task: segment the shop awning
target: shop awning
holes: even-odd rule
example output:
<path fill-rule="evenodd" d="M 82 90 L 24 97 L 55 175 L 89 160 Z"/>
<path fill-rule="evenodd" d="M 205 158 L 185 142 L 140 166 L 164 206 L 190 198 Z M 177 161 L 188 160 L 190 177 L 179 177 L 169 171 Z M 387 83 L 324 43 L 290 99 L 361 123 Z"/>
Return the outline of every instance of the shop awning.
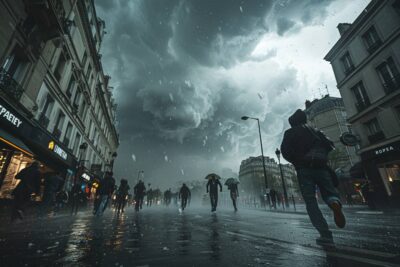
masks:
<path fill-rule="evenodd" d="M 0 141 L 1 141 L 14 148 L 15 149 L 20 151 L 30 156 L 33 156 L 33 152 L 27 147 L 23 141 L 22 141 L 17 137 L 13 136 L 2 129 L 0 129 Z"/>

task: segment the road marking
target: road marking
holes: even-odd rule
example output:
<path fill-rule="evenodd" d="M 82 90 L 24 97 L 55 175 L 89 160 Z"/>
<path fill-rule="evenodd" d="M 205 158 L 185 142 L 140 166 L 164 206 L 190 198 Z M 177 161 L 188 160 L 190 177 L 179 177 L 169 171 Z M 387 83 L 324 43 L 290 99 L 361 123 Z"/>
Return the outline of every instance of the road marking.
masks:
<path fill-rule="evenodd" d="M 355 213 L 359 214 L 363 214 L 376 215 L 382 214 L 385 212 L 381 211 L 358 211 Z"/>

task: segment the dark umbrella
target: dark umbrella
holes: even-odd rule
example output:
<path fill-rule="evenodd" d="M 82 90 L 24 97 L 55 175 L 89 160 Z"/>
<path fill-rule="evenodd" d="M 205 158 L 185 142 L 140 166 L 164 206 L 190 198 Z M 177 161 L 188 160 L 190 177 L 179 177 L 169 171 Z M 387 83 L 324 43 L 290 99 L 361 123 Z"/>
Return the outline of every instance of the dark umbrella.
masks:
<path fill-rule="evenodd" d="M 204 178 L 208 180 L 208 179 L 212 179 L 213 175 L 216 179 L 220 179 L 222 178 L 218 175 L 214 173 L 210 173 L 212 174 L 209 174 Z"/>
<path fill-rule="evenodd" d="M 225 185 L 230 186 L 228 185 L 235 184 L 239 184 L 240 182 L 234 178 L 229 178 L 225 181 Z"/>

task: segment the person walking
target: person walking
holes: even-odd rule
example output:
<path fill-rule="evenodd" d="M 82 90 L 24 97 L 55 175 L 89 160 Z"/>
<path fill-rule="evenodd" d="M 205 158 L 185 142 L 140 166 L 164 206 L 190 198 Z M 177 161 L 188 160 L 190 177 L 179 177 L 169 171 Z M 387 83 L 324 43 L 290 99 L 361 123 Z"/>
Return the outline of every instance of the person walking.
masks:
<path fill-rule="evenodd" d="M 126 198 L 127 198 L 130 187 L 129 188 L 128 181 L 125 179 L 121 179 L 119 188 L 118 188 L 116 196 L 117 204 L 117 213 L 124 212 L 124 208 L 126 204 Z"/>
<path fill-rule="evenodd" d="M 206 186 L 206 190 L 208 194 L 209 192 L 211 203 L 211 207 L 212 207 L 211 211 L 215 213 L 216 209 L 218 201 L 218 185 L 220 188 L 220 192 L 222 192 L 222 186 L 219 180 L 220 179 L 217 179 L 215 175 L 212 175 L 208 182 Z"/>
<path fill-rule="evenodd" d="M 277 206 L 276 207 L 277 201 L 277 192 L 273 189 L 271 189 L 270 192 L 269 196 L 270 194 L 270 196 L 273 208 L 276 210 Z"/>
<path fill-rule="evenodd" d="M 33 193 L 37 195 L 40 193 L 41 174 L 40 169 L 40 164 L 38 161 L 34 161 L 30 166 L 23 169 L 14 177 L 20 181 L 12 193 L 14 197 L 14 205 L 12 209 L 11 219 L 14 220 L 17 218 L 23 219 L 24 215 L 23 209 L 30 200 L 30 197 Z"/>
<path fill-rule="evenodd" d="M 181 205 L 182 211 L 186 208 L 188 201 L 188 199 L 190 203 L 191 194 L 190 189 L 185 185 L 187 184 L 183 183 L 182 187 L 181 187 L 179 192 L 179 196 L 178 196 L 181 201 Z"/>
<path fill-rule="evenodd" d="M 135 211 L 139 211 L 139 209 L 142 209 L 143 202 L 146 190 L 146 188 L 144 183 L 142 180 L 138 180 L 140 181 L 135 185 L 134 189 L 135 201 Z"/>
<path fill-rule="evenodd" d="M 236 183 L 232 183 L 230 184 L 229 184 L 228 188 L 230 191 L 230 197 L 231 197 L 235 212 L 238 210 L 237 207 L 237 198 L 239 197 L 238 184 Z"/>
<path fill-rule="evenodd" d="M 81 200 L 81 197 L 83 193 L 81 187 L 81 182 L 79 181 L 75 181 L 74 185 L 72 186 L 71 193 L 71 215 L 76 215 L 78 211 L 79 207 L 79 204 Z M 96 210 L 97 212 L 97 209 Z"/>
<path fill-rule="evenodd" d="M 328 153 L 334 149 L 334 144 L 320 130 L 312 128 L 306 124 L 306 113 L 299 109 L 289 118 L 291 128 L 285 131 L 281 147 L 283 157 L 294 165 L 296 169 L 301 193 L 306 205 L 307 212 L 314 227 L 316 228 L 320 235 L 317 239 L 317 244 L 324 245 L 329 245 L 333 244 L 333 240 L 332 233 L 329 229 L 328 225 L 318 206 L 315 194 L 316 186 L 318 186 L 324 201 L 330 208 L 333 212 L 335 224 L 340 228 L 344 228 L 346 222 L 339 196 L 334 184 L 336 180 L 333 172 L 328 166 Z"/>
<path fill-rule="evenodd" d="M 108 202 L 112 195 L 114 191 L 115 184 L 115 180 L 112 176 L 112 172 L 107 172 L 104 178 L 100 183 L 98 190 L 99 205 L 95 213 L 98 217 L 99 216 L 103 214 L 108 204 Z"/>
<path fill-rule="evenodd" d="M 53 172 L 46 175 L 44 183 L 44 189 L 43 194 L 41 211 L 41 215 L 44 216 L 48 213 L 55 204 L 56 202 L 56 195 L 62 188 L 64 181 L 59 172 Z"/>

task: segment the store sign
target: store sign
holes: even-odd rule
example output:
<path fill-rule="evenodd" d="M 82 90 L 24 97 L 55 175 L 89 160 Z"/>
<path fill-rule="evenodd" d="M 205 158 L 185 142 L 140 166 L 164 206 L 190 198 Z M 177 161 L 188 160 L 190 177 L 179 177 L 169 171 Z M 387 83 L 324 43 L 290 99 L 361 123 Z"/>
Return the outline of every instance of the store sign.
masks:
<path fill-rule="evenodd" d="M 84 173 L 81 175 L 81 179 L 82 178 L 87 181 L 90 181 L 91 179 L 90 175 L 86 174 L 88 173 Z"/>
<path fill-rule="evenodd" d="M 12 112 L 2 105 L 0 105 L 0 118 L 6 120 L 15 127 L 20 129 L 22 122 L 23 121 Z"/>
<path fill-rule="evenodd" d="M 53 141 L 51 141 L 50 143 L 49 141 L 48 148 L 65 160 L 67 160 L 68 154 L 59 146 Z"/>
<path fill-rule="evenodd" d="M 393 146 L 388 146 L 386 147 L 385 147 L 375 150 L 375 155 L 381 155 L 391 151 L 394 151 L 395 150 Z"/>
<path fill-rule="evenodd" d="M 340 140 L 344 145 L 349 146 L 355 146 L 360 143 L 359 137 L 351 133 L 347 132 L 345 133 L 344 133 L 340 136 Z"/>

